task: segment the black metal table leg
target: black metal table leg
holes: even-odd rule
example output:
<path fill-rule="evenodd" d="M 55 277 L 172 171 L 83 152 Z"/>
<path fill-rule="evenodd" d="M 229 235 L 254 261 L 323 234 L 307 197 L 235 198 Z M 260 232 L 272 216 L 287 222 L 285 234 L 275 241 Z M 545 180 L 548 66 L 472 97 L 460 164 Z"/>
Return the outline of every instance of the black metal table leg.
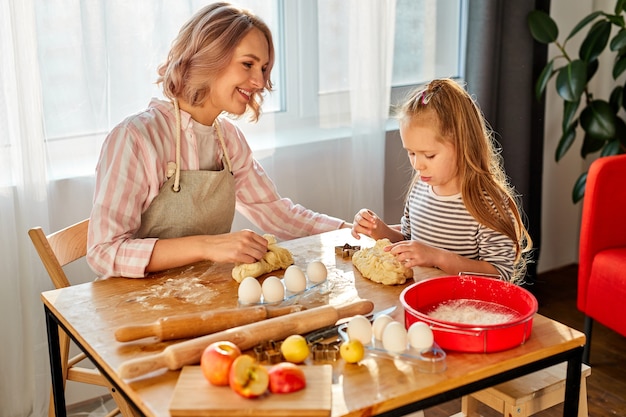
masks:
<path fill-rule="evenodd" d="M 59 330 L 58 324 L 54 316 L 47 306 L 44 305 L 47 330 L 48 345 L 50 361 L 52 384 L 53 394 L 53 398 L 55 409 L 55 413 L 57 417 L 66 417 L 66 409 L 62 368 L 60 351 Z"/>
<path fill-rule="evenodd" d="M 577 416 L 578 414 L 580 397 L 581 371 L 583 350 L 583 347 L 577 348 L 574 353 L 568 360 L 565 389 L 565 393 L 563 415 L 566 416 Z"/>

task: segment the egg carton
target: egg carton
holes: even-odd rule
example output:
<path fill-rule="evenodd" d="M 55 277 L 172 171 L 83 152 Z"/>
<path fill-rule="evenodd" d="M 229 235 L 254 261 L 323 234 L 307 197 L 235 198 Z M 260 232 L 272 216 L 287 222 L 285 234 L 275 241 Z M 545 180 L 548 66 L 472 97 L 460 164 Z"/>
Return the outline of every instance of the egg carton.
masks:
<path fill-rule="evenodd" d="M 303 291 L 297 292 L 289 292 L 285 286 L 283 299 L 275 302 L 269 302 L 265 301 L 263 295 L 261 295 L 260 301 L 255 303 L 246 303 L 238 299 L 239 306 L 245 307 L 258 305 L 275 306 L 286 306 L 294 304 L 301 299 L 314 293 L 326 294 L 331 291 L 331 285 L 328 279 L 321 282 L 313 283 L 307 280 L 307 286 Z"/>
<path fill-rule="evenodd" d="M 363 345 L 368 354 L 394 360 L 401 360 L 415 365 L 420 372 L 427 373 L 439 373 L 445 371 L 447 367 L 446 362 L 446 352 L 435 343 L 429 348 L 420 350 L 413 348 L 408 344 L 404 351 L 398 352 L 391 351 L 384 348 L 382 342 L 372 337 L 371 343 Z M 340 337 L 345 341 L 349 340 L 347 332 L 347 323 L 339 326 L 338 331 Z"/>

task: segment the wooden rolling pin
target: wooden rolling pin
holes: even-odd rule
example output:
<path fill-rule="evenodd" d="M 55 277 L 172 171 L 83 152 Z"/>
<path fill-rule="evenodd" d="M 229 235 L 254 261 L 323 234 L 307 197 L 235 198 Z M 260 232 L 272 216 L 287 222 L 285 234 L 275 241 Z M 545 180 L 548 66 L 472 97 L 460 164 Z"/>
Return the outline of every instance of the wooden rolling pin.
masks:
<path fill-rule="evenodd" d="M 260 305 L 249 307 L 217 310 L 173 316 L 163 317 L 152 323 L 124 326 L 116 330 L 115 337 L 121 343 L 154 336 L 160 341 L 196 337 L 210 334 L 219 331 L 246 324 L 303 310 L 304 306 L 296 305 L 281 307 L 268 307 Z"/>
<path fill-rule="evenodd" d="M 177 370 L 185 366 L 199 363 L 204 349 L 213 342 L 226 340 L 234 343 L 243 351 L 250 349 L 255 346 L 268 340 L 282 340 L 291 335 L 305 333 L 334 324 L 340 319 L 360 314 L 365 315 L 370 313 L 374 308 L 373 302 L 366 300 L 361 300 L 350 304 L 336 307 L 328 305 L 314 308 L 237 327 L 167 346 L 162 352 L 129 360 L 121 364 L 118 371 L 121 378 L 130 379 L 165 368 L 172 370 Z"/>

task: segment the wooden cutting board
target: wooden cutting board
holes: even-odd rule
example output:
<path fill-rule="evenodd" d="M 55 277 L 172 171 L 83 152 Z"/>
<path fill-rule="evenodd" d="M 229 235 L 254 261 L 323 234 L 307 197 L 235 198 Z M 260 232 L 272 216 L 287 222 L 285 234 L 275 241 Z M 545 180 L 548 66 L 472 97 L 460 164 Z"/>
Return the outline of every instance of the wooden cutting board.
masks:
<path fill-rule="evenodd" d="M 306 388 L 297 392 L 286 394 L 267 394 L 263 397 L 255 399 L 247 399 L 240 396 L 228 387 L 219 387 L 211 385 L 204 377 L 199 366 L 184 366 L 181 372 L 174 391 L 169 411 L 172 416 L 213 416 L 217 417 L 226 416 L 284 416 L 288 417 L 299 416 L 325 417 L 331 415 L 331 402 L 332 368 L 328 363 L 324 365 L 311 365 L 302 367 L 306 377 L 307 384 Z"/>

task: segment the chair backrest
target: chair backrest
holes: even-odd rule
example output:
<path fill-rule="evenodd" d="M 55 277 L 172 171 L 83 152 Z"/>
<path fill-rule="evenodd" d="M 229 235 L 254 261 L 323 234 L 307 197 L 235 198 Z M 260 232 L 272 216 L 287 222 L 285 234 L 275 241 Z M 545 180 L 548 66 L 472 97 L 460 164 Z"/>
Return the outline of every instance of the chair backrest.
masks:
<path fill-rule="evenodd" d="M 53 233 L 46 236 L 41 227 L 35 227 L 29 230 L 28 233 L 52 281 L 56 288 L 60 288 L 67 287 L 71 285 L 62 267 L 76 260 L 85 256 L 87 251 L 87 236 L 89 219 L 85 219 L 75 224 Z"/>
<path fill-rule="evenodd" d="M 626 246 L 626 219 L 624 215 L 626 204 L 626 155 L 618 155 L 598 158 L 590 166 L 587 176 L 582 212 L 579 245 L 579 272 L 578 301 L 586 299 L 586 283 L 591 272 L 591 267 L 594 257 L 598 252 L 606 249 Z"/>

